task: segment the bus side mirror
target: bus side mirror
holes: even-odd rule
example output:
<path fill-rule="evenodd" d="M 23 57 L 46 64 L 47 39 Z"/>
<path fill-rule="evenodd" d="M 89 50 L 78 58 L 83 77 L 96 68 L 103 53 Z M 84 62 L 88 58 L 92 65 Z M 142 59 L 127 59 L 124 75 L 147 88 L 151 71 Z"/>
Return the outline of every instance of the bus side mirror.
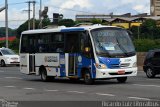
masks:
<path fill-rule="evenodd" d="M 91 47 L 85 47 L 85 48 L 84 52 L 87 53 L 89 53 L 91 49 L 89 48 Z"/>

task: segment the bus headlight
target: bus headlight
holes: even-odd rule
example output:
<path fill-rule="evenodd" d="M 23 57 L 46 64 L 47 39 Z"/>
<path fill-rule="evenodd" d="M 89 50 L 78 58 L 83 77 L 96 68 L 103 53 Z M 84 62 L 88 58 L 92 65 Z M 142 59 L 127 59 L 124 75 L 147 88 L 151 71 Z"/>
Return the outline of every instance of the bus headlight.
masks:
<path fill-rule="evenodd" d="M 134 62 L 132 67 L 137 67 L 137 62 Z"/>
<path fill-rule="evenodd" d="M 100 64 L 96 63 L 95 66 L 99 69 L 106 69 L 108 67 L 104 64 Z"/>

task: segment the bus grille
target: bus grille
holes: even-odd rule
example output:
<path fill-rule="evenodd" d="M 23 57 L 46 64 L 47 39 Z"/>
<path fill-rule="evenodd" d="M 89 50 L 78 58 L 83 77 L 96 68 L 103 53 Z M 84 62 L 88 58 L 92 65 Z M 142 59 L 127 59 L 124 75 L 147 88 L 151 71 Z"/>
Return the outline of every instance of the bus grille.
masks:
<path fill-rule="evenodd" d="M 130 65 L 130 63 L 124 63 L 120 64 L 113 64 L 112 63 L 111 68 L 123 68 L 131 66 Z"/>

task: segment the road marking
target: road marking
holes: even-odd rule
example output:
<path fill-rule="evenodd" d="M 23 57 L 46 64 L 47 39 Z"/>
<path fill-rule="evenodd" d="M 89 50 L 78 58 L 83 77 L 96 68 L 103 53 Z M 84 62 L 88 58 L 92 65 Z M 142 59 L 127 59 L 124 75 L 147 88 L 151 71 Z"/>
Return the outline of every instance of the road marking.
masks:
<path fill-rule="evenodd" d="M 15 79 L 16 78 L 17 79 L 19 77 L 6 77 L 4 78 L 11 79 Z"/>
<path fill-rule="evenodd" d="M 96 93 L 97 95 L 106 96 L 114 96 L 116 95 L 110 94 L 100 93 Z"/>
<path fill-rule="evenodd" d="M 4 77 L 7 79 L 21 79 L 23 78 L 15 77 Z"/>
<path fill-rule="evenodd" d="M 127 97 L 131 99 L 144 100 L 151 100 L 151 99 L 138 97 Z"/>
<path fill-rule="evenodd" d="M 77 93 L 82 94 L 86 92 L 74 91 L 66 91 L 72 93 Z"/>
<path fill-rule="evenodd" d="M 160 86 L 158 85 L 149 85 L 137 84 L 133 84 L 133 85 L 146 87 L 155 87 L 160 88 Z"/>
<path fill-rule="evenodd" d="M 58 90 L 44 90 L 50 92 L 56 92 L 60 90 Z"/>
<path fill-rule="evenodd" d="M 24 78 L 21 78 L 17 77 L 16 79 L 22 80 Z"/>
<path fill-rule="evenodd" d="M 15 88 L 17 86 L 5 86 L 3 87 L 10 88 Z"/>
<path fill-rule="evenodd" d="M 35 88 L 24 88 L 22 89 L 29 90 L 35 90 Z"/>
<path fill-rule="evenodd" d="M 5 71 L 1 71 L 0 69 L 0 73 L 3 73 Z"/>

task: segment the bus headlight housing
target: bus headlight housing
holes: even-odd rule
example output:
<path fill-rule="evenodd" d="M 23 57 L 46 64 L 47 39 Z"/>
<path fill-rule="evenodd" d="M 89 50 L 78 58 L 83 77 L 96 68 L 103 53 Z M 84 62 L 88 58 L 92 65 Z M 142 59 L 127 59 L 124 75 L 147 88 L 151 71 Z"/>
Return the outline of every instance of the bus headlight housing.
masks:
<path fill-rule="evenodd" d="M 96 63 L 95 66 L 99 69 L 107 69 L 107 66 L 104 64 L 100 64 Z"/>

